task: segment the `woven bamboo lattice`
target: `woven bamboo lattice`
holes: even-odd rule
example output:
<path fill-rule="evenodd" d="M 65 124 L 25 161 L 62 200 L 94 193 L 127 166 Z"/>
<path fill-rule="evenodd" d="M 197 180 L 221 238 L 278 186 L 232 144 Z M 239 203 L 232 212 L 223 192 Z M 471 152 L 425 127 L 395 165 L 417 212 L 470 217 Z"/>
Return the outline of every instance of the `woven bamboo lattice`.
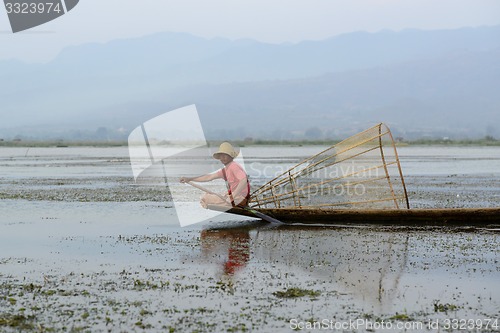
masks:
<path fill-rule="evenodd" d="M 377 125 L 340 142 L 290 168 L 265 184 L 252 193 L 250 206 L 256 208 L 288 208 L 311 209 L 398 209 L 409 208 L 409 204 L 404 181 L 396 148 L 392 135 L 388 127 L 382 123 Z"/>

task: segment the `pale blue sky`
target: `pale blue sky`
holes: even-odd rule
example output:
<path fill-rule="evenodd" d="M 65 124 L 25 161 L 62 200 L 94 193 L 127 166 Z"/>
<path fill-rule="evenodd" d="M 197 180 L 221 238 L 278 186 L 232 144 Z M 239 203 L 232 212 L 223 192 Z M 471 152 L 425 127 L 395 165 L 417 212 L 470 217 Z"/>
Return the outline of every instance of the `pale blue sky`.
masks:
<path fill-rule="evenodd" d="M 0 60 L 15 58 L 31 62 L 48 62 L 66 46 L 92 42 L 104 42 L 115 39 L 137 37 L 161 31 L 187 32 L 204 37 L 251 38 L 261 41 L 275 43 L 322 39 L 352 31 L 365 31 L 374 32 L 386 29 L 398 31 L 406 28 L 429 29 L 448 29 L 469 26 L 495 25 L 500 24 L 500 0 L 213 0 L 209 1 L 193 0 L 137 0 L 80 0 L 79 5 L 66 15 L 46 24 L 21 33 L 11 34 L 6 11 L 0 8 Z"/>

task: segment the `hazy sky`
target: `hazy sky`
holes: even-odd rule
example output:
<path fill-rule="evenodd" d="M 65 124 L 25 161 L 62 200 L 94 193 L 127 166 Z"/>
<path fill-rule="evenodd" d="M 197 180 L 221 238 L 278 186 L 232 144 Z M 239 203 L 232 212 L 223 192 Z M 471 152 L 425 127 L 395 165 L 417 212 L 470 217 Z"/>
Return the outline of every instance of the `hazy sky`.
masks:
<path fill-rule="evenodd" d="M 400 30 L 407 28 L 432 29 L 444 29 L 468 26 L 500 25 L 500 0 L 210 0 L 136 0 L 80 0 L 79 4 L 67 14 L 51 22 L 21 33 L 12 34 L 5 9 L 0 8 L 0 60 L 15 58 L 32 62 L 49 61 L 66 46 L 92 42 L 104 42 L 119 38 L 137 37 L 161 31 L 185 32 L 204 37 L 250 38 L 266 42 L 295 42 L 303 40 L 318 40 L 348 32 L 363 30 L 373 32 L 385 29 Z"/>

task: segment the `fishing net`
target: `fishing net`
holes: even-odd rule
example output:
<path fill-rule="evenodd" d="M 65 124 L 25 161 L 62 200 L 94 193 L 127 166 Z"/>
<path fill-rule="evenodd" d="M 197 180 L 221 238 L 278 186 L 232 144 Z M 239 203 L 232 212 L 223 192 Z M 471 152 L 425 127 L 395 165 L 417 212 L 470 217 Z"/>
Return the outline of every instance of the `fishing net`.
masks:
<path fill-rule="evenodd" d="M 289 208 L 312 209 L 391 209 L 409 208 L 408 199 L 394 140 L 388 127 L 381 123 L 336 144 L 290 168 L 265 184 L 252 193 L 250 206 L 256 208 Z"/>

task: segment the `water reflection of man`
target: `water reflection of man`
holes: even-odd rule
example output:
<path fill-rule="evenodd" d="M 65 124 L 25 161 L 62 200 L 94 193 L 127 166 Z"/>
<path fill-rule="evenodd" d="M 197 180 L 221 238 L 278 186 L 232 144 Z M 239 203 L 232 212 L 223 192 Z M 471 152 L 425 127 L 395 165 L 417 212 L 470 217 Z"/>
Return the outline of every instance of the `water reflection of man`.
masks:
<path fill-rule="evenodd" d="M 205 255 L 218 255 L 222 247 L 227 249 L 227 260 L 224 261 L 222 269 L 224 274 L 229 275 L 234 275 L 236 272 L 245 267 L 250 257 L 250 236 L 248 231 L 242 230 L 203 230 L 201 233 L 201 237 L 202 253 Z"/>
<path fill-rule="evenodd" d="M 250 192 L 250 188 L 247 175 L 243 167 L 233 160 L 237 157 L 238 153 L 230 143 L 224 141 L 220 146 L 218 151 L 212 155 L 214 158 L 218 160 L 225 166 L 216 172 L 195 177 L 182 177 L 180 180 L 181 183 L 186 183 L 191 181 L 198 182 L 206 182 L 218 179 L 224 179 L 228 187 L 228 191 L 222 197 L 226 199 L 224 201 L 219 195 L 208 193 L 204 194 L 200 200 L 200 204 L 206 209 L 208 205 L 239 206 L 246 206 L 249 200 Z"/>

